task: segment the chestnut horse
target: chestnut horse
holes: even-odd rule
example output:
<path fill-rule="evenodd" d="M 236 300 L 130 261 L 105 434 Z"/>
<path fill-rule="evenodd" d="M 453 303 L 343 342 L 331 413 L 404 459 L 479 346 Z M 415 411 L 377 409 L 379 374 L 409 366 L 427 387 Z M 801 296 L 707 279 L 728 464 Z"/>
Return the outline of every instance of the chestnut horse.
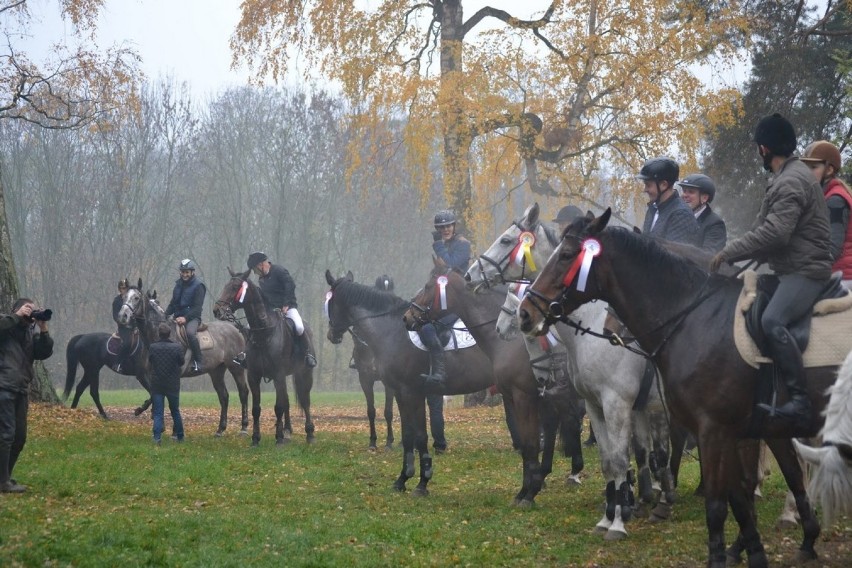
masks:
<path fill-rule="evenodd" d="M 612 212 L 608 210 L 598 218 L 590 213 L 574 221 L 564 232 L 561 241 L 520 304 L 518 315 L 521 329 L 529 335 L 545 334 L 549 326 L 585 303 L 598 299 L 610 303 L 661 371 L 667 404 L 673 417 L 697 435 L 702 455 L 701 466 L 704 480 L 709 566 L 719 568 L 726 566 L 724 526 L 729 503 L 740 529 L 736 545 L 747 552 L 750 567 L 767 566 L 767 558 L 757 529 L 754 502 L 759 440 L 748 438 L 752 429 L 758 371 L 749 366 L 740 356 L 734 343 L 733 326 L 735 306 L 742 287 L 741 280 L 711 274 L 691 261 L 668 252 L 659 243 L 621 228 L 606 228 Z M 791 438 L 816 435 L 823 421 L 821 413 L 826 403 L 825 389 L 835 381 L 837 366 L 808 368 L 808 389 L 815 409 L 810 423 L 799 431 L 777 421 L 762 426 L 760 435 L 767 441 L 796 500 L 805 535 L 798 555 L 803 559 L 815 559 L 814 544 L 821 530 L 804 488 L 803 477 Z"/>

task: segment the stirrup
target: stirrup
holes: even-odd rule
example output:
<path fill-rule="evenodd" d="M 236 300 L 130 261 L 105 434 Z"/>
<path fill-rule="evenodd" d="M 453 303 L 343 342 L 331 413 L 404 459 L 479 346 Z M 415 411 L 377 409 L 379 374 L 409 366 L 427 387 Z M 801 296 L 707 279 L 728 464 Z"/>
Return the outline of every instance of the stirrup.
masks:
<path fill-rule="evenodd" d="M 317 361 L 314 355 L 309 353 L 305 357 L 305 362 L 307 367 L 311 368 L 316 367 L 317 363 Z"/>

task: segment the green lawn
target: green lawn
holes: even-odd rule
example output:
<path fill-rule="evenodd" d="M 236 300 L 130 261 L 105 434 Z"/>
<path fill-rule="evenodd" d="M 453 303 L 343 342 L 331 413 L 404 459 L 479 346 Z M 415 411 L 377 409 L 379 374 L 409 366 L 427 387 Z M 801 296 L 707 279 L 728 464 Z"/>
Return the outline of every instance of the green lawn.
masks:
<path fill-rule="evenodd" d="M 448 454 L 435 457 L 435 474 L 426 499 L 390 491 L 401 467 L 401 451 L 368 452 L 365 407 L 361 393 L 317 393 L 312 396 L 318 442 L 306 446 L 300 414 L 295 410 L 293 441 L 282 447 L 274 446 L 272 395 L 265 393 L 261 447 L 251 449 L 248 437 L 237 435 L 237 410 L 232 402 L 227 436 L 213 438 L 219 408 L 213 393 L 183 393 L 188 440 L 181 445 L 165 439 L 161 447 L 152 445 L 149 414 L 136 418 L 127 411 L 142 399 L 143 391 L 114 391 L 101 393 L 108 412 L 121 418 L 105 422 L 96 416 L 87 395 L 81 410 L 33 405 L 29 440 L 14 475 L 31 490 L 23 495 L 0 495 L 0 566 L 576 566 L 691 566 L 703 564 L 706 554 L 703 502 L 690 494 L 697 482 L 697 463 L 687 457 L 681 479 L 682 494 L 672 522 L 655 526 L 640 518 L 628 524 L 629 538 L 608 544 L 592 530 L 600 515 L 602 482 L 595 450 L 586 450 L 586 478 L 581 489 L 565 486 L 569 463 L 560 456 L 547 486 L 531 511 L 509 506 L 520 485 L 520 460 L 509 443 L 501 408 L 447 409 Z M 773 563 L 790 558 L 801 536 L 798 530 L 772 528 L 785 494 L 778 472 L 768 478 L 759 507 L 761 532 Z M 830 542 L 819 542 L 824 565 L 848 566 L 852 527 L 849 522 L 823 532 Z M 729 540 L 734 534 L 733 519 L 729 517 Z M 402 439 L 396 419 L 396 440 Z"/>

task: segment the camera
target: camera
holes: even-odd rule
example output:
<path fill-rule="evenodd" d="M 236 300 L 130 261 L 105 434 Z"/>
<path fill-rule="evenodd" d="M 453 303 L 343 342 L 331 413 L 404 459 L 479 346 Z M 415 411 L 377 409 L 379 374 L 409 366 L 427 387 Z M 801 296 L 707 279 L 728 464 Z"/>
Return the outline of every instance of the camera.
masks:
<path fill-rule="evenodd" d="M 52 317 L 52 309 L 43 309 L 41 310 L 36 310 L 32 311 L 31 316 L 32 319 L 38 321 L 50 321 Z"/>

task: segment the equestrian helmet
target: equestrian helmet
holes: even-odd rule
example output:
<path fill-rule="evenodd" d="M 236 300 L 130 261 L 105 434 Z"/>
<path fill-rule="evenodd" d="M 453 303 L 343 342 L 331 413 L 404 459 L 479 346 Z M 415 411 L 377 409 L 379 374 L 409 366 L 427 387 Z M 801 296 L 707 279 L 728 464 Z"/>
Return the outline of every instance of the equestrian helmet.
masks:
<path fill-rule="evenodd" d="M 264 261 L 268 260 L 268 256 L 263 252 L 257 251 L 250 254 L 247 260 L 247 266 L 249 269 L 253 269 L 260 263 Z"/>
<path fill-rule="evenodd" d="M 179 265 L 178 270 L 183 271 L 187 270 L 194 271 L 198 268 L 197 267 L 193 260 L 187 258 L 182 260 Z"/>
<path fill-rule="evenodd" d="M 119 280 L 118 284 L 118 288 L 129 288 L 129 280 L 126 278 Z"/>
<path fill-rule="evenodd" d="M 839 172 L 841 168 L 841 156 L 838 148 L 833 144 L 825 140 L 819 140 L 808 145 L 800 159 L 804 162 L 821 162 L 834 167 L 835 172 Z"/>
<path fill-rule="evenodd" d="M 791 122 L 777 112 L 761 119 L 757 124 L 754 137 L 754 142 L 767 148 L 774 154 L 780 156 L 790 156 L 795 150 L 797 143 L 795 130 Z"/>
<path fill-rule="evenodd" d="M 582 211 L 577 207 L 573 205 L 568 205 L 561 208 L 558 212 L 556 216 L 553 220 L 553 222 L 560 223 L 569 223 L 573 221 L 578 217 L 583 215 Z"/>
<path fill-rule="evenodd" d="M 380 290 L 389 292 L 394 290 L 394 282 L 392 278 L 386 275 L 382 275 L 376 279 L 375 288 Z"/>
<path fill-rule="evenodd" d="M 635 178 L 645 181 L 649 180 L 658 182 L 661 181 L 667 181 L 672 185 L 679 179 L 679 165 L 671 158 L 663 156 L 649 159 L 645 161 L 639 173 Z"/>
<path fill-rule="evenodd" d="M 707 194 L 709 196 L 708 203 L 713 201 L 716 191 L 715 185 L 713 181 L 710 177 L 703 174 L 690 174 L 678 183 L 683 187 L 687 187 L 696 188 L 701 193 Z"/>
<path fill-rule="evenodd" d="M 437 228 L 452 225 L 456 223 L 457 221 L 455 214 L 449 210 L 442 210 L 437 212 L 434 218 L 434 226 Z"/>

